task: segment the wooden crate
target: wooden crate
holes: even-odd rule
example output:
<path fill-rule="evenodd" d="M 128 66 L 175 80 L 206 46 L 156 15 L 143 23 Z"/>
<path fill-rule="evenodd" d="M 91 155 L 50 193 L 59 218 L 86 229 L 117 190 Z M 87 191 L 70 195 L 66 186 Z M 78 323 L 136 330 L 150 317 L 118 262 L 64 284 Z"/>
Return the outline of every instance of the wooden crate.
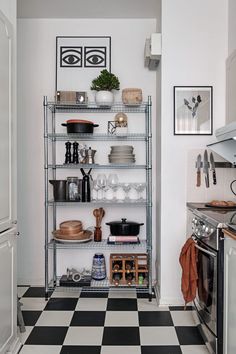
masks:
<path fill-rule="evenodd" d="M 117 254 L 110 254 L 110 283 L 114 285 L 114 282 L 113 277 L 115 273 L 119 273 L 121 274 L 121 278 L 119 282 L 119 285 L 128 285 L 132 286 L 133 285 L 145 285 L 147 284 L 148 272 L 148 260 L 147 255 L 146 253 L 134 254 L 123 254 L 119 253 L 119 254 L 115 253 Z M 134 277 L 133 275 L 132 283 L 128 284 L 127 281 L 126 276 L 131 273 L 133 273 Z M 146 276 L 145 277 L 143 283 L 144 284 L 139 284 L 139 276 L 141 273 Z M 133 262 L 133 268 L 131 269 L 127 269 L 127 264 L 128 266 L 129 262 Z M 119 264 L 120 268 L 118 270 L 113 268 L 117 264 Z"/>

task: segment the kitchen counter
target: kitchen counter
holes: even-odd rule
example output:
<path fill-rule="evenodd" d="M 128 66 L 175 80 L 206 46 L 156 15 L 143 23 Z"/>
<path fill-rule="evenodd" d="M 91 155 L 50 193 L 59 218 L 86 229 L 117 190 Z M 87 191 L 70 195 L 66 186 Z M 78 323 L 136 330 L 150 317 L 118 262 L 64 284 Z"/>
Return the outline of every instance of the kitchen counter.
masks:
<path fill-rule="evenodd" d="M 187 207 L 187 208 L 191 209 L 195 209 L 196 210 L 206 208 L 206 209 L 210 207 L 206 207 L 205 204 L 205 203 L 189 202 L 186 203 Z"/>

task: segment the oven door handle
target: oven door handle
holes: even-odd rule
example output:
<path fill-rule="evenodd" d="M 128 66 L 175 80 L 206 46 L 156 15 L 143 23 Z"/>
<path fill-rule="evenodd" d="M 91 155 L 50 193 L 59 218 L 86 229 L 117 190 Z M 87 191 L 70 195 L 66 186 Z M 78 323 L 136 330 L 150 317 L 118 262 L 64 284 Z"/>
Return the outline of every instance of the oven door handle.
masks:
<path fill-rule="evenodd" d="M 217 257 L 216 256 L 214 253 L 207 250 L 197 245 L 195 241 L 194 240 L 195 246 L 196 248 L 209 255 L 213 257 Z"/>

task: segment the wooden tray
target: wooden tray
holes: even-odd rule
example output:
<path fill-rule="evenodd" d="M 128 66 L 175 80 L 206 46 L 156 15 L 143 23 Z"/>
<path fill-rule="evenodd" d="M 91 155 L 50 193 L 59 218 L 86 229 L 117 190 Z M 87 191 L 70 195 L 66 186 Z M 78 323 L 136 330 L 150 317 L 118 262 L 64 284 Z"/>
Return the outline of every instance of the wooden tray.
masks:
<path fill-rule="evenodd" d="M 205 206 L 208 207 L 219 209 L 236 209 L 236 205 L 232 206 L 225 206 L 213 205 L 209 203 L 206 203 Z"/>

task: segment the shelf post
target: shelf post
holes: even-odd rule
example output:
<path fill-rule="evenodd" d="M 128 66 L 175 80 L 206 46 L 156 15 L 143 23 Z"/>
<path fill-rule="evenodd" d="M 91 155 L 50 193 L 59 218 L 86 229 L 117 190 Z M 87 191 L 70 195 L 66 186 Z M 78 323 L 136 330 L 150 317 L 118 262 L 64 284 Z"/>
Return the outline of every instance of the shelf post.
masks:
<path fill-rule="evenodd" d="M 45 207 L 45 299 L 48 299 L 49 279 L 48 281 L 48 251 L 49 253 L 48 246 L 48 111 L 47 113 L 48 105 L 47 96 L 44 96 L 43 102 L 44 110 L 44 179 L 45 189 L 44 187 L 45 193 L 45 199 L 44 203 Z"/>
<path fill-rule="evenodd" d="M 147 242 L 148 264 L 148 271 L 149 269 L 148 278 L 148 283 L 149 301 L 153 300 L 152 299 L 152 111 L 151 113 L 152 105 L 151 96 L 148 96 L 148 101 L 146 115 L 146 133 L 147 137 L 146 148 L 146 197 L 147 201 L 146 210 L 146 234 Z"/>

